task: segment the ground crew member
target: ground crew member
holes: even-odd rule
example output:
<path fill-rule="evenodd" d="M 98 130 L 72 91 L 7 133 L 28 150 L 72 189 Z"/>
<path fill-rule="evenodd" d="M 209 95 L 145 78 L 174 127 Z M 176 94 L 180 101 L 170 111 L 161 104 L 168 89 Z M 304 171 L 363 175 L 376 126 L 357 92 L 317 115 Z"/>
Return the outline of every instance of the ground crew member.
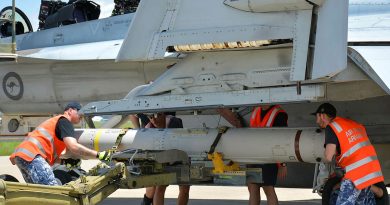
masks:
<path fill-rule="evenodd" d="M 267 198 L 267 205 L 278 205 L 278 199 L 274 188 L 278 177 L 281 179 L 285 179 L 287 172 L 287 168 L 284 162 L 278 164 L 248 164 L 247 167 L 250 168 L 262 168 L 263 183 L 259 184 L 255 183 L 249 183 L 247 184 L 250 197 L 249 198 L 249 205 L 259 205 L 261 201 L 260 191 L 260 187 L 262 187 Z M 250 127 L 253 128 L 276 127 L 287 127 L 287 123 L 288 117 L 287 113 L 278 105 L 274 105 L 272 106 L 262 106 L 256 107 L 252 113 L 250 120 Z"/>
<path fill-rule="evenodd" d="M 181 119 L 176 117 L 174 112 L 170 112 L 166 113 L 158 113 L 155 115 L 149 117 L 150 122 L 144 127 L 148 128 L 183 128 L 183 124 Z M 160 185 L 153 187 L 147 187 L 145 195 L 141 205 L 164 205 L 164 198 L 167 185 Z M 188 205 L 190 185 L 179 185 L 179 193 L 177 201 L 177 205 Z"/>
<path fill-rule="evenodd" d="M 77 124 L 81 121 L 81 116 L 79 112 L 81 105 L 77 102 L 71 102 L 64 108 L 64 114 L 53 117 L 40 124 L 36 129 L 28 134 L 22 143 L 18 146 L 10 157 L 12 164 L 17 165 L 27 183 L 41 184 L 46 185 L 61 185 L 55 178 L 54 174 L 50 166 L 59 161 L 59 157 L 64 150 L 66 149 L 72 153 L 80 156 L 83 158 L 98 158 L 102 160 L 106 160 L 109 159 L 111 153 L 106 151 L 100 152 L 90 149 L 78 143 L 75 134 L 73 124 Z"/>
<path fill-rule="evenodd" d="M 331 200 L 333 204 L 342 205 L 347 205 L 362 204 L 367 205 L 376 204 L 374 194 L 381 196 L 381 189 L 375 186 L 370 186 L 376 183 L 385 181 L 380 166 L 375 149 L 371 144 L 364 126 L 352 120 L 336 116 L 337 112 L 335 107 L 329 103 L 325 103 L 320 105 L 313 115 L 316 115 L 316 122 L 321 128 L 325 129 L 325 150 L 324 154 L 326 162 L 331 162 L 336 156 L 336 165 L 342 169 L 344 173 L 340 187 L 340 190 L 336 200 Z"/>

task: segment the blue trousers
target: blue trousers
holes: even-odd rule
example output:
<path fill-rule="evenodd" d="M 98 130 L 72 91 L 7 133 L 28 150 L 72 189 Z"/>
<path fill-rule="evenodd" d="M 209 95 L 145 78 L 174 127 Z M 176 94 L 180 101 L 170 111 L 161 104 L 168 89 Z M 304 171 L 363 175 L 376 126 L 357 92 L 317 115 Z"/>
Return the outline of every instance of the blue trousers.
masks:
<path fill-rule="evenodd" d="M 24 160 L 24 159 L 17 157 L 15 158 L 15 162 L 17 166 L 21 172 L 25 181 L 28 183 L 47 185 L 61 185 L 55 178 L 54 174 L 50 166 L 46 161 L 44 158 L 39 155 L 38 155 L 30 162 Z"/>
<path fill-rule="evenodd" d="M 341 183 L 340 189 L 333 192 L 331 196 L 330 203 L 332 205 L 375 205 L 376 203 L 374 194 L 371 192 L 369 188 L 364 188 L 366 189 L 360 190 L 356 189 L 353 183 L 349 180 L 343 180 Z"/>

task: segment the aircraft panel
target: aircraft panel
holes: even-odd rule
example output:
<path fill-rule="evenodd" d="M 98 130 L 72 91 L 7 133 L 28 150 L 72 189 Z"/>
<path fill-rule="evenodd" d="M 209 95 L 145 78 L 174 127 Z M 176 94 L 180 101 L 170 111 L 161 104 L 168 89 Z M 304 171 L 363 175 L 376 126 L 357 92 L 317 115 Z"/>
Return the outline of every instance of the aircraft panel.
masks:
<path fill-rule="evenodd" d="M 347 67 L 347 58 L 346 51 L 347 45 L 348 11 L 348 0 L 327 0 L 318 12 L 318 19 L 314 52 L 313 66 L 313 70 L 311 75 L 311 79 L 314 79 L 333 76 Z"/>
<path fill-rule="evenodd" d="M 259 24 L 259 19 L 266 25 L 270 25 L 284 27 L 291 27 L 293 22 L 296 20 L 296 12 L 277 12 L 261 13 L 243 12 L 224 5 L 224 0 L 216 0 L 212 1 L 206 0 L 191 1 L 181 1 L 177 14 L 180 18 L 176 18 L 172 26 L 176 30 L 188 30 L 214 27 L 216 25 L 223 27 L 235 25 L 252 25 Z M 229 20 L 223 18 L 229 15 Z M 203 12 L 211 15 L 203 15 Z"/>
<path fill-rule="evenodd" d="M 390 14 L 388 10 L 387 13 L 379 14 L 375 14 L 360 16 L 353 16 L 349 17 L 349 24 L 348 41 L 351 42 L 390 42 L 390 27 L 389 29 L 390 22 Z"/>
<path fill-rule="evenodd" d="M 130 23 L 134 14 L 127 14 L 108 18 L 90 21 L 64 26 L 24 34 L 16 36 L 17 51 L 23 50 L 49 47 L 69 45 L 87 43 L 116 40 L 124 38 Z M 0 43 L 11 43 L 11 37 L 6 38 L 0 38 Z"/>
<path fill-rule="evenodd" d="M 390 95 L 390 71 L 388 68 L 389 63 L 390 65 L 390 60 L 388 54 L 390 51 L 390 47 L 386 46 L 353 46 L 349 48 L 348 53 L 351 59 L 362 68 L 363 71 L 369 76 L 386 92 Z"/>
<path fill-rule="evenodd" d="M 131 60 L 133 61 L 159 59 L 163 58 L 168 46 L 185 45 L 189 44 L 218 43 L 244 41 L 269 40 L 272 39 L 295 39 L 296 35 L 304 35 L 307 39 L 310 32 L 304 32 L 306 29 L 296 28 L 298 24 L 304 22 L 306 27 L 310 27 L 310 20 L 311 16 L 308 17 L 297 14 L 304 11 L 259 13 L 245 12 L 228 6 L 223 4 L 224 0 L 212 1 L 203 0 L 197 1 L 173 1 L 165 0 L 157 1 L 143 0 L 140 5 L 132 22 L 128 33 L 118 56 L 117 60 Z M 305 53 L 306 51 L 298 47 L 300 52 Z M 298 60 L 306 61 L 306 57 Z M 151 18 L 150 13 L 156 14 Z M 224 18 L 229 15 L 229 19 Z M 143 38 L 139 39 L 140 34 Z"/>
<path fill-rule="evenodd" d="M 37 58 L 51 60 L 94 60 L 111 59 L 115 59 L 117 55 L 122 44 L 122 40 L 115 40 L 111 41 L 106 41 L 90 43 L 77 44 L 60 46 L 56 47 L 48 47 L 39 49 L 23 50 L 17 53 L 20 55 L 27 58 Z"/>
<path fill-rule="evenodd" d="M 65 104 L 75 100 L 83 102 L 88 102 L 105 99 L 121 99 L 133 88 L 141 84 L 144 84 L 155 79 L 160 74 L 165 71 L 166 67 L 176 62 L 178 60 L 169 60 L 150 62 L 136 62 L 116 63 L 112 60 L 86 61 L 54 61 L 38 59 L 22 58 L 17 63 L 13 62 L 3 63 L 0 72 L 0 78 L 3 84 L 0 90 L 0 110 L 4 113 L 8 114 L 17 113 L 31 114 L 46 113 L 57 113 L 61 112 Z"/>
<path fill-rule="evenodd" d="M 349 6 L 348 41 L 357 43 L 362 42 L 390 42 L 390 27 L 389 29 L 390 21 L 390 0 L 351 0 Z"/>

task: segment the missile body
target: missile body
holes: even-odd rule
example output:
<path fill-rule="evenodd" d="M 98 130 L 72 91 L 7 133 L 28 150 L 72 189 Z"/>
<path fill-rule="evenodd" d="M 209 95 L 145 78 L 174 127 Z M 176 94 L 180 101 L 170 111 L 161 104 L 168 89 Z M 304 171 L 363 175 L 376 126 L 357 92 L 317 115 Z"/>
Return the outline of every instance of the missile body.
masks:
<path fill-rule="evenodd" d="M 316 133 L 316 128 L 265 128 L 261 129 L 247 128 L 238 129 L 232 128 L 226 131 L 221 137 L 214 151 L 223 153 L 225 159 L 227 159 L 242 163 L 290 162 L 315 162 L 322 158 L 324 150 L 324 133 Z M 80 143 L 92 149 L 99 151 L 110 149 L 117 145 L 119 150 L 135 149 L 150 150 L 165 150 L 176 149 L 184 151 L 192 158 L 205 158 L 206 155 L 218 134 L 218 129 L 149 129 L 129 130 L 124 133 L 119 129 L 86 129 L 82 130 L 78 130 Z M 116 145 L 117 137 L 122 136 L 121 142 Z"/>

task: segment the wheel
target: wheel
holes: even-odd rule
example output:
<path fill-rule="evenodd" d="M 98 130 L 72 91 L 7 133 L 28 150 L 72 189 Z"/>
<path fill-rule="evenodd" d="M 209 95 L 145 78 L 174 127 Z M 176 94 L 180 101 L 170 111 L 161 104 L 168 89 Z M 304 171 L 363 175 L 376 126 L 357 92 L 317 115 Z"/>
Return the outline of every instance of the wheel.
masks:
<path fill-rule="evenodd" d="M 15 182 L 19 182 L 16 178 L 11 175 L 3 174 L 5 175 L 0 175 L 0 179 L 5 180 L 3 181 Z"/>
<path fill-rule="evenodd" d="M 54 170 L 53 172 L 55 176 L 56 179 L 61 182 L 62 186 L 63 185 L 70 182 L 71 180 L 72 182 L 72 176 L 67 172 L 63 170 Z"/>

